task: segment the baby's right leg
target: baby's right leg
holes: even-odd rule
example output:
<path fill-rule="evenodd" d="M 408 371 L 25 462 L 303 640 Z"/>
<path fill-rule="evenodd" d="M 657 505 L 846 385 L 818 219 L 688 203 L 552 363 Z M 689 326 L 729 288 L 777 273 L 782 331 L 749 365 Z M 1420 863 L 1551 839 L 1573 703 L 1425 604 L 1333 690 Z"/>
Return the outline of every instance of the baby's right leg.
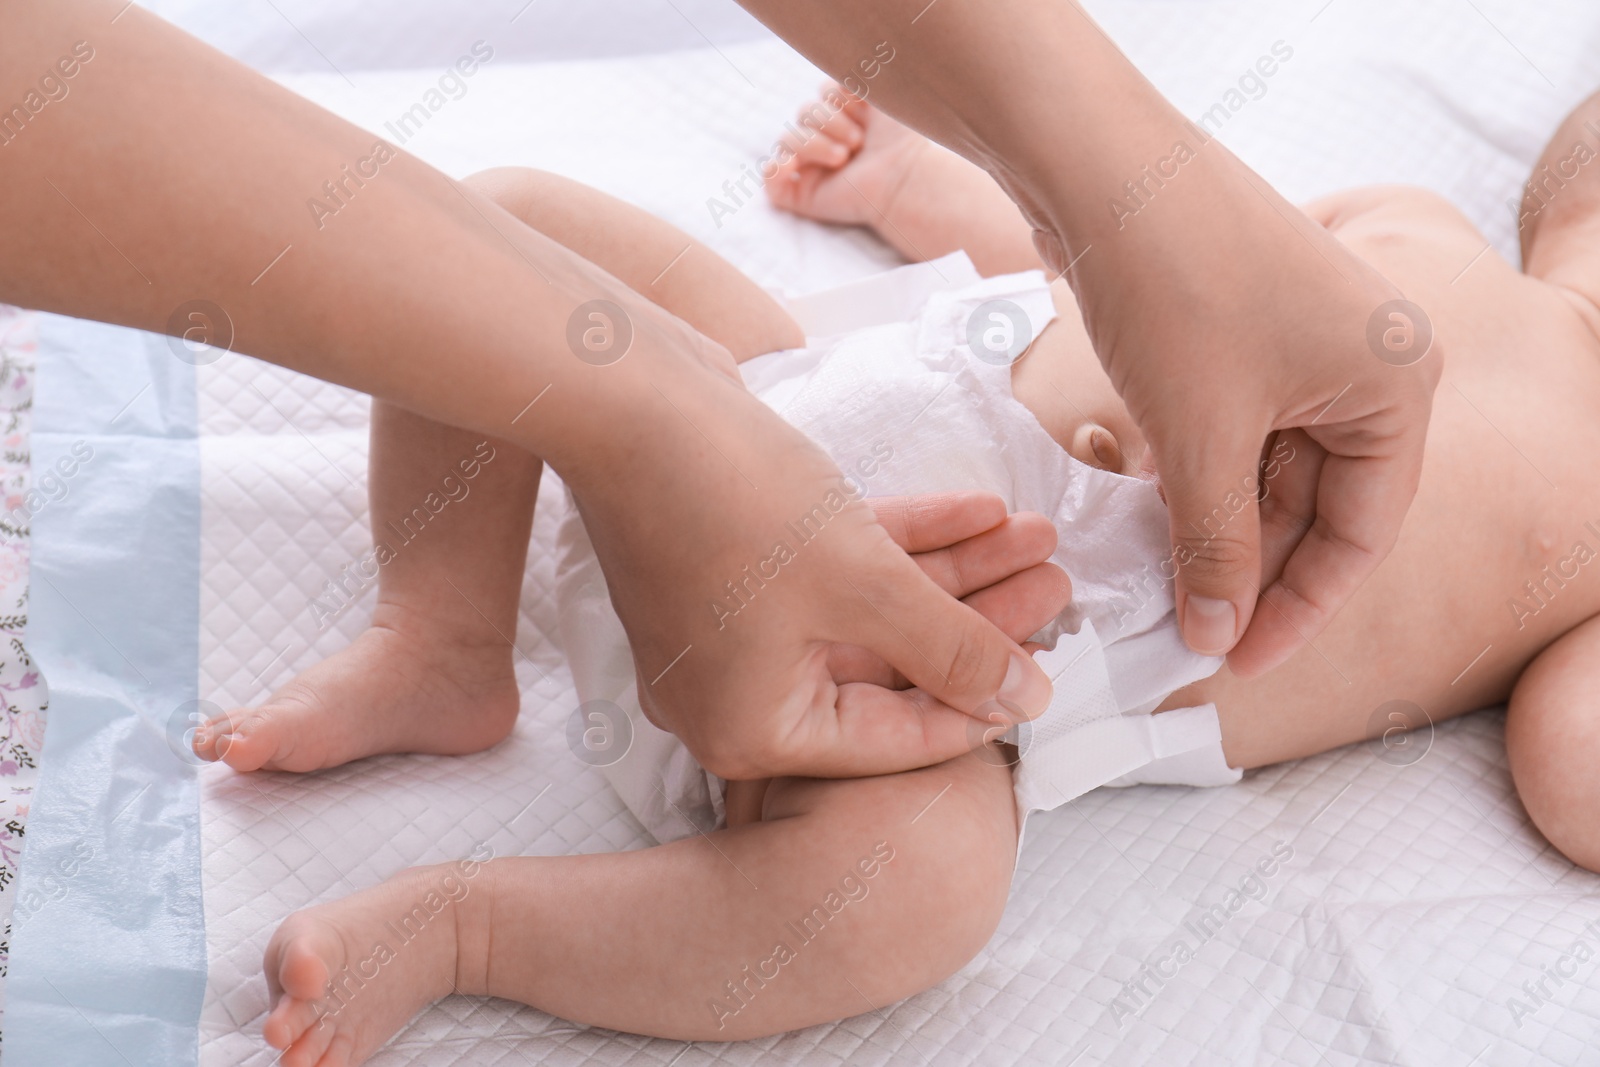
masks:
<path fill-rule="evenodd" d="M 354 896 L 295 913 L 275 933 L 264 961 L 276 1000 L 263 1032 L 288 1067 L 341 1067 L 362 1062 L 424 1005 L 451 992 L 506 997 L 588 1025 L 690 1041 L 745 1040 L 877 1010 L 945 979 L 975 955 L 993 934 L 1006 902 L 1018 839 L 1011 771 L 990 745 L 942 765 L 873 779 L 778 779 L 767 792 L 761 821 L 642 850 L 581 856 L 518 857 L 414 869 Z"/>

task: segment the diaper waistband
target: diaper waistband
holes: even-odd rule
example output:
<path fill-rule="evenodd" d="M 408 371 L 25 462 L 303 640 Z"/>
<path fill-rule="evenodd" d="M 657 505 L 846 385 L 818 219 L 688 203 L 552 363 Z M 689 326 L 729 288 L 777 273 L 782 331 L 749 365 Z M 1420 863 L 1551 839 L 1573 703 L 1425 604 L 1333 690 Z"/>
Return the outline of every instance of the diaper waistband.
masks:
<path fill-rule="evenodd" d="M 915 318 L 927 300 L 937 292 L 969 286 L 983 281 L 966 254 L 959 251 L 935 260 L 907 265 L 841 285 L 785 300 L 786 308 L 809 339 L 823 339 L 872 327 L 910 321 Z"/>

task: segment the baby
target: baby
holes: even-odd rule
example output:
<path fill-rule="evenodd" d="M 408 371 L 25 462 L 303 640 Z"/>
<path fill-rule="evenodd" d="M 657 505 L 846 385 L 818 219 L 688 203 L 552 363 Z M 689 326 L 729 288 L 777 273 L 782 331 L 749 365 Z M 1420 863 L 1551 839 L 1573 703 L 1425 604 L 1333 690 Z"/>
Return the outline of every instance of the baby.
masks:
<path fill-rule="evenodd" d="M 946 472 L 950 487 L 998 490 L 1010 507 L 1040 509 L 1062 530 L 1061 549 L 1036 517 L 1005 520 L 996 501 L 945 586 L 963 596 L 1003 579 L 980 545 L 989 527 L 1031 544 L 1024 565 L 1057 558 L 1074 579 L 1072 606 L 1037 591 L 985 607 L 1012 637 L 1052 645 L 1058 702 L 1042 720 L 939 766 L 877 778 L 720 783 L 636 715 L 631 666 L 577 516 L 562 530 L 563 629 L 581 696 L 627 717 L 633 746 L 607 773 L 663 845 L 622 854 L 502 858 L 407 870 L 366 892 L 290 915 L 271 940 L 264 964 L 275 1002 L 263 1032 L 288 1067 L 359 1064 L 428 1002 L 454 992 L 510 998 L 578 1022 L 676 1039 L 726 1041 L 772 1034 L 875 1009 L 941 982 L 987 943 L 1005 906 L 1024 814 L 1111 779 L 1203 783 L 1510 699 L 1506 738 L 1514 780 L 1534 822 L 1574 863 L 1600 870 L 1600 715 L 1600 566 L 1600 328 L 1600 183 L 1584 167 L 1600 154 L 1600 95 L 1571 115 L 1548 147 L 1522 206 L 1523 273 L 1515 270 L 1444 200 L 1411 188 L 1358 189 L 1315 202 L 1305 210 L 1426 310 L 1443 370 L 1420 488 L 1395 550 L 1331 625 L 1277 671 L 1246 681 L 1181 647 L 1172 624 L 1165 523 L 1140 434 L 1098 365 L 1065 283 L 1044 283 L 1026 222 L 986 174 L 855 100 L 836 96 L 768 189 L 778 207 L 825 222 L 868 227 L 920 266 L 820 302 L 796 301 L 796 318 L 709 250 L 647 214 L 551 174 L 501 169 L 470 180 L 508 211 L 595 262 L 728 348 L 757 393 L 819 439 L 847 472 L 840 493 L 894 490 L 896 464 Z M 241 769 L 315 770 L 381 752 L 471 753 L 505 738 L 519 711 L 509 645 L 541 464 L 499 442 L 478 471 L 472 521 L 439 526 L 384 566 L 372 626 L 350 648 L 299 676 L 259 709 L 241 710 L 196 737 L 197 751 Z M 380 403 L 374 406 L 370 489 L 375 530 L 403 514 L 482 440 Z M 1272 482 L 1285 464 L 1318 462 L 1301 430 L 1278 434 L 1251 484 L 1268 526 L 1298 512 Z M 760 580 L 783 580 L 777 552 L 707 598 L 727 626 L 760 605 Z M 1129 749 L 1093 731 L 1133 724 Z M 1219 500 L 1212 534 L 1226 527 L 1238 504 Z M 1073 759 L 1140 749 L 1139 759 Z M 892 511 L 907 549 L 919 539 Z M 960 432 L 989 425 L 991 443 Z M 785 538 L 799 552 L 811 527 Z"/>

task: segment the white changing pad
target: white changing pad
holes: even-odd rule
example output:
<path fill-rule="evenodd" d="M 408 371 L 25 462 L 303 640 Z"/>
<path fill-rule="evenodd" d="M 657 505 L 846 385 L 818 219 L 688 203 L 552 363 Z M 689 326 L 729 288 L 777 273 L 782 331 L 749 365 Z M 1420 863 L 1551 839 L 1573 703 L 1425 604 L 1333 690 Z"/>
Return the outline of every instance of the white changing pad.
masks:
<path fill-rule="evenodd" d="M 1600 961 L 1589 961 L 1537 1003 L 1522 987 L 1558 961 L 1600 911 L 1600 879 L 1571 867 L 1534 832 L 1510 787 L 1497 712 L 1441 726 L 1421 761 L 1396 767 L 1370 744 L 1253 774 L 1232 789 L 1103 789 L 1033 820 L 1001 930 L 975 960 L 937 988 L 873 1013 L 758 1042 L 693 1046 L 581 1028 L 508 1002 L 456 997 L 428 1009 L 371 1062 L 377 1065 L 891 1063 L 1489 1065 L 1579 1061 L 1600 1025 Z M 1279 38 L 1296 49 L 1262 95 L 1231 116 L 1223 138 L 1291 196 L 1303 197 L 1366 180 L 1413 180 L 1454 196 L 1505 252 L 1514 248 L 1508 199 L 1555 122 L 1600 76 L 1600 18 L 1570 1 L 1523 13 L 1508 3 L 1425 3 L 1395 14 L 1368 0 L 1320 0 L 1287 8 L 1257 4 L 1133 3 L 1096 13 L 1191 116 L 1206 110 Z M 264 1067 L 275 1058 L 259 1037 L 268 998 L 259 959 L 273 928 L 291 910 L 372 884 L 408 865 L 465 856 L 480 841 L 502 854 L 620 850 L 648 841 L 598 773 L 571 756 L 562 738 L 576 701 L 553 636 L 550 545 L 562 500 L 552 478 L 542 491 L 518 638 L 525 709 L 514 738 L 491 752 L 466 758 L 385 757 L 309 777 L 204 771 L 204 883 L 210 970 L 200 1047 L 205 1067 Z M 802 224 L 750 203 L 717 228 L 704 202 L 760 152 L 819 79 L 805 63 L 771 42 L 643 59 L 529 66 L 491 63 L 408 147 L 458 176 L 490 164 L 527 163 L 562 171 L 643 204 L 707 240 L 766 285 L 798 293 L 894 265 L 893 256 L 863 234 Z M 371 595 L 319 634 L 308 601 L 369 543 L 365 528 L 366 398 L 233 354 L 199 370 L 203 506 L 200 695 L 216 703 L 251 702 L 359 633 Z M 377 130 L 437 75 L 361 71 L 354 90 L 337 76 L 294 76 L 291 86 Z M 1173 965 L 1176 940 L 1189 940 L 1194 959 Z"/>

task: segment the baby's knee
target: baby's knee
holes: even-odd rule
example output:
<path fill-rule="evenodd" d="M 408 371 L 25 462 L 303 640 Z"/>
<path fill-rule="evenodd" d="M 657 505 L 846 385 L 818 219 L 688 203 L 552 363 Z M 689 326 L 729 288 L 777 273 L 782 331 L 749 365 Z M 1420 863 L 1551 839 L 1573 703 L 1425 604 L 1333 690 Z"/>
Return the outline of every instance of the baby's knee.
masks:
<path fill-rule="evenodd" d="M 847 825 L 858 850 L 870 843 L 875 877 L 862 879 L 881 900 L 873 912 L 873 930 L 858 948 L 874 959 L 895 961 L 895 967 L 870 967 L 854 972 L 865 993 L 883 1003 L 898 1000 L 936 985 L 973 959 L 994 936 L 1007 902 L 1016 855 L 1016 819 L 1010 769 L 971 755 L 938 766 L 901 774 L 842 782 L 777 779 L 768 793 L 764 819 L 784 816 L 802 804 L 834 832 Z"/>
<path fill-rule="evenodd" d="M 535 192 L 546 173 L 532 168 L 515 166 L 501 166 L 476 172 L 463 179 L 462 183 L 520 218 L 522 208 Z"/>

